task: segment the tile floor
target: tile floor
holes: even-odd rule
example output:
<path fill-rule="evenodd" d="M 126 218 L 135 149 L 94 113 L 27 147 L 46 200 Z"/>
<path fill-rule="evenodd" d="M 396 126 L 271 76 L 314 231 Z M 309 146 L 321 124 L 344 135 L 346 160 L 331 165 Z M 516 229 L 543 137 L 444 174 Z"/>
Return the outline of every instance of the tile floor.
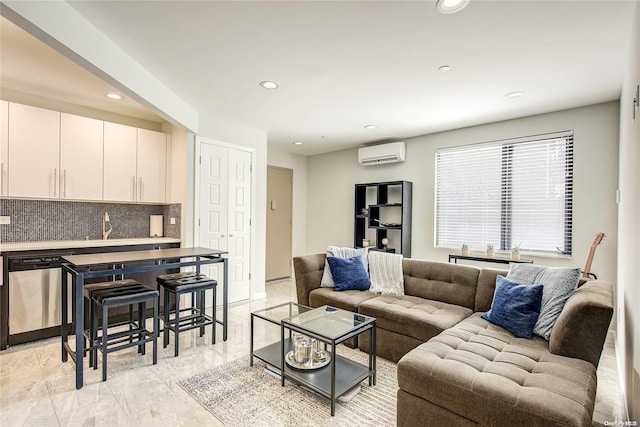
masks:
<path fill-rule="evenodd" d="M 174 359 L 172 344 L 165 349 L 160 345 L 158 365 L 151 365 L 150 350 L 145 357 L 137 355 L 133 349 L 109 354 L 108 380 L 102 383 L 100 370 L 90 370 L 85 359 L 85 386 L 80 390 L 74 390 L 73 362 L 62 363 L 60 357 L 60 339 L 56 338 L 13 347 L 0 353 L 0 426 L 84 426 L 103 425 L 116 426 L 201 425 L 214 426 L 223 425 L 177 385 L 177 381 L 200 372 L 205 369 L 248 355 L 250 335 L 250 313 L 255 310 L 296 299 L 294 285 L 290 279 L 267 284 L 267 298 L 233 305 L 229 315 L 229 340 L 221 342 L 221 327 L 218 325 L 218 344 L 211 346 L 208 327 L 206 336 L 200 339 L 195 331 L 181 334 L 180 356 Z M 613 344 L 608 339 L 598 372 L 599 385 L 594 421 L 602 423 L 622 419 L 621 409 Z M 256 345 L 276 341 L 279 337 L 279 329 L 261 322 L 256 324 Z"/>

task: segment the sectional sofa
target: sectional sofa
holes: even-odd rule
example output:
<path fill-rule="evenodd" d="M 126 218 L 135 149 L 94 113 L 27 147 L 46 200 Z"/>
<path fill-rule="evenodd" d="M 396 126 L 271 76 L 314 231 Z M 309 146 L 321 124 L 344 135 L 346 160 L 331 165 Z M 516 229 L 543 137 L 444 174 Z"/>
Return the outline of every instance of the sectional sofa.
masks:
<path fill-rule="evenodd" d="M 497 275 L 506 275 L 508 271 L 413 259 L 403 259 L 404 296 L 380 295 L 358 290 L 337 291 L 332 288 L 320 286 L 325 264 L 325 253 L 293 258 L 298 303 L 314 307 L 330 305 L 377 318 L 376 354 L 398 363 L 397 426 L 433 425 L 540 426 L 591 426 L 597 385 L 596 370 L 613 312 L 613 292 L 611 283 L 600 281 L 582 281 L 566 303 L 552 330 L 549 340 L 540 337 L 520 338 L 481 317 L 492 305 Z M 362 350 L 368 350 L 368 338 L 366 334 L 355 344 Z"/>

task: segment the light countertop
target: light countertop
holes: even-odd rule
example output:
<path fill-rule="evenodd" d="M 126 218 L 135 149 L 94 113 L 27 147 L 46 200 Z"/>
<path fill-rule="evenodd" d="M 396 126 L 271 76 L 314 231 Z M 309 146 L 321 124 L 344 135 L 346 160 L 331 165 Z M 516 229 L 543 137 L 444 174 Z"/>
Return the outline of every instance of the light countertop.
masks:
<path fill-rule="evenodd" d="M 169 238 L 164 237 L 160 238 L 150 237 L 146 238 L 114 239 L 102 240 L 73 240 L 51 241 L 25 242 L 18 242 L 0 243 L 0 251 L 23 251 L 40 250 L 63 249 L 75 248 L 98 247 L 119 246 L 138 245 L 155 244 L 180 243 L 181 239 Z"/>

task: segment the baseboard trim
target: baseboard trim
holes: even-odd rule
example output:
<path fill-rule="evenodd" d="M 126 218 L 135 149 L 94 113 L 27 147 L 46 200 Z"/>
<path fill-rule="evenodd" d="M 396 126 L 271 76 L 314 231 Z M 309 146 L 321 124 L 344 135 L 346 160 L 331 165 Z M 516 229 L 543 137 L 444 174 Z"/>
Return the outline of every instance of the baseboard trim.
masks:
<path fill-rule="evenodd" d="M 620 391 L 622 403 L 622 409 L 625 420 L 629 420 L 629 412 L 627 403 L 626 388 L 626 383 L 624 380 L 624 368 L 621 357 L 622 351 L 619 347 L 617 338 L 617 334 L 615 330 L 609 330 L 609 333 L 612 334 L 614 342 L 615 355 L 618 374 L 619 391 Z"/>
<path fill-rule="evenodd" d="M 265 292 L 261 292 L 253 295 L 251 299 L 254 300 L 265 298 L 267 297 L 267 293 Z"/>

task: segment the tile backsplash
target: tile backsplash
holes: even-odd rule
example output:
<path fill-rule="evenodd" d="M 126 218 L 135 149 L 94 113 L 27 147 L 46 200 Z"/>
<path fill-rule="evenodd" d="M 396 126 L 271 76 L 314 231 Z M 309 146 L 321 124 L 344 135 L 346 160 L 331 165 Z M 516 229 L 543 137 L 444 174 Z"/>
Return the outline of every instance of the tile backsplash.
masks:
<path fill-rule="evenodd" d="M 10 216 L 10 224 L 0 225 L 0 242 L 18 242 L 64 240 L 101 239 L 102 229 L 102 213 L 108 212 L 113 230 L 109 239 L 149 237 L 149 215 L 164 215 L 164 237 L 180 238 L 181 204 L 158 205 L 94 202 L 18 199 L 0 199 L 0 216 Z M 170 218 L 176 218 L 176 225 L 170 225 Z"/>

